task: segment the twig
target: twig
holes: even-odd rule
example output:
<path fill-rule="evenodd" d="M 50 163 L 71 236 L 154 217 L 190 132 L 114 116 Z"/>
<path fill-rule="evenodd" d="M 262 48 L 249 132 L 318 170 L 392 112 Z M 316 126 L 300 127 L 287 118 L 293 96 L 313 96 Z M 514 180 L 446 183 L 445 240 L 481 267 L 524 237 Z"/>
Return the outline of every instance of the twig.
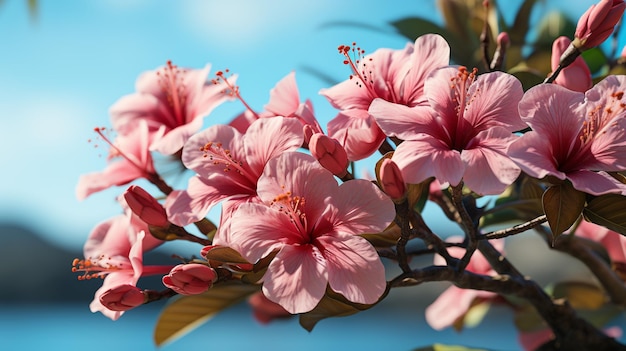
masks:
<path fill-rule="evenodd" d="M 503 238 L 509 236 L 524 232 L 533 228 L 547 221 L 546 215 L 542 215 L 527 222 L 513 226 L 509 228 L 504 229 L 490 232 L 482 235 L 477 235 L 477 240 L 487 240 Z"/>

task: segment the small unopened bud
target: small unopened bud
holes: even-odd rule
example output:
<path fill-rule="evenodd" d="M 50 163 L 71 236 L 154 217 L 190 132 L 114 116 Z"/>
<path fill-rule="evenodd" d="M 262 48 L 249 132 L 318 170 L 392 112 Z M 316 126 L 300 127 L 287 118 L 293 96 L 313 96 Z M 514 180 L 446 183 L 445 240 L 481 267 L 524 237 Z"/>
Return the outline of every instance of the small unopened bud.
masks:
<path fill-rule="evenodd" d="M 501 70 L 503 65 L 507 49 L 510 43 L 510 39 L 507 32 L 501 32 L 498 36 L 496 41 L 497 45 L 492 61 L 490 64 L 490 70 Z"/>
<path fill-rule="evenodd" d="M 606 40 L 612 34 L 614 27 L 620 20 L 626 8 L 626 5 L 623 0 L 601 0 L 596 4 L 592 5 L 580 18 L 577 24 L 573 45 L 580 50 L 586 50 L 597 46 Z"/>
<path fill-rule="evenodd" d="M 592 76 L 589 68 L 584 60 L 581 56 L 576 55 L 576 57 L 571 64 L 566 67 L 563 67 L 554 81 L 554 83 L 565 87 L 571 90 L 581 92 L 585 92 L 593 86 Z M 554 41 L 552 47 L 551 67 L 553 72 L 557 70 L 561 64 L 561 57 L 571 46 L 571 40 L 563 35 Z"/>
<path fill-rule="evenodd" d="M 307 145 L 308 145 L 312 136 L 316 133 L 314 129 L 311 125 L 307 124 L 306 123 L 303 127 L 304 140 L 304 144 Z"/>
<path fill-rule="evenodd" d="M 382 160 L 380 167 L 380 176 L 381 186 L 384 192 L 391 198 L 395 200 L 403 198 L 407 190 L 402 174 L 399 168 L 395 162 L 388 158 Z"/>
<path fill-rule="evenodd" d="M 347 173 L 347 168 L 349 163 L 346 151 L 345 150 L 338 141 L 321 133 L 316 133 L 309 139 L 309 149 L 311 153 L 319 162 L 322 166 L 338 177 L 344 177 Z"/>
<path fill-rule="evenodd" d="M 182 295 L 194 295 L 202 293 L 209 289 L 217 279 L 217 274 L 215 270 L 203 264 L 192 264 L 183 264 L 175 266 L 170 272 L 170 273 L 162 278 L 163 284 L 167 287 Z"/>
<path fill-rule="evenodd" d="M 150 194 L 140 187 L 134 185 L 129 187 L 124 194 L 124 198 L 135 215 L 136 215 L 145 222 L 150 225 L 158 227 L 168 227 L 170 223 L 168 221 L 166 212 L 162 205 Z"/>
<path fill-rule="evenodd" d="M 112 311 L 126 311 L 141 305 L 146 301 L 146 297 L 142 290 L 141 290 L 135 286 L 128 284 L 124 284 L 108 290 L 101 295 L 99 299 L 104 307 Z"/>

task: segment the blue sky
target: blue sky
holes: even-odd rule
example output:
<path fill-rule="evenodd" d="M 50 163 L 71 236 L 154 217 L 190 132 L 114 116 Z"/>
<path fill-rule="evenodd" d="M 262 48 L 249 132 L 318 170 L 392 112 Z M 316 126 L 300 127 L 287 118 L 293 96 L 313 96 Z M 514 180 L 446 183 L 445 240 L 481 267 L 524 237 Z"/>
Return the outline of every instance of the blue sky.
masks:
<path fill-rule="evenodd" d="M 322 126 L 336 113 L 317 92 L 327 84 L 300 69 L 305 66 L 313 67 L 341 81 L 349 74 L 336 50 L 337 45 L 355 41 L 369 52 L 381 47 L 402 48 L 407 43 L 386 23 L 408 16 L 420 16 L 439 21 L 435 1 L 339 1 L 323 0 L 299 2 L 285 0 L 261 1 L 181 1 L 149 0 L 41 1 L 37 21 L 29 19 L 26 1 L 13 0 L 3 2 L 0 11 L 0 116 L 3 125 L 0 129 L 0 162 L 3 166 L 0 185 L 0 220 L 18 220 L 43 232 L 46 239 L 71 248 L 80 248 L 91 228 L 97 223 L 119 212 L 113 198 L 124 189 L 115 189 L 96 194 L 82 202 L 75 200 L 74 189 L 80 174 L 104 169 L 105 161 L 87 140 L 95 136 L 91 129 L 97 126 L 109 126 L 108 107 L 120 97 L 133 92 L 135 79 L 141 72 L 161 66 L 169 59 L 181 66 L 200 68 L 210 61 L 214 70 L 228 68 L 239 75 L 238 81 L 243 95 L 254 108 L 261 109 L 267 101 L 271 87 L 289 72 L 295 69 L 302 99 L 311 97 Z M 538 14 L 567 3 L 566 12 L 579 16 L 593 1 L 547 1 L 538 6 Z M 206 121 L 213 123 L 226 122 L 243 108 L 233 102 L 216 110 Z M 338 26 L 322 26 L 333 21 L 355 21 L 382 28 L 381 32 Z M 505 1 L 507 5 L 516 8 L 522 1 Z"/>

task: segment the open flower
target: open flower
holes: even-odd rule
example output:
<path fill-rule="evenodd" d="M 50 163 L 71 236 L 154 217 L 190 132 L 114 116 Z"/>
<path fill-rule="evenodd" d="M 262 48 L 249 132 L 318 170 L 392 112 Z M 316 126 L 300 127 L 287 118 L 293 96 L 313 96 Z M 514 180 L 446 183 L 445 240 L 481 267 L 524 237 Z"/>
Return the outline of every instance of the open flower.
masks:
<path fill-rule="evenodd" d="M 462 179 L 469 188 L 478 194 L 499 194 L 518 177 L 520 170 L 506 155 L 506 148 L 515 138 L 512 132 L 525 127 L 517 112 L 517 105 L 523 94 L 521 83 L 514 76 L 500 72 L 493 72 L 476 76 L 476 72 L 469 72 L 464 68 L 447 67 L 436 70 L 427 80 L 424 89 L 429 104 L 412 108 L 380 99 L 374 101 L 369 110 L 386 134 L 405 140 L 394 152 L 392 159 L 400 168 L 405 181 L 413 185 L 434 176 L 440 183 L 449 183 L 455 187 Z"/>
<path fill-rule="evenodd" d="M 147 123 L 141 120 L 134 129 L 126 136 L 119 135 L 112 144 L 104 135 L 101 128 L 96 128 L 95 131 L 101 135 L 111 146 L 108 158 L 110 162 L 107 166 L 104 171 L 86 174 L 81 176 L 76 188 L 76 195 L 79 200 L 83 200 L 90 195 L 113 186 L 125 185 L 137 179 L 142 178 L 148 179 L 156 176 L 153 160 L 149 150 L 150 140 Z"/>
<path fill-rule="evenodd" d="M 151 138 L 155 139 L 151 148 L 167 155 L 174 154 L 182 148 L 187 139 L 201 128 L 203 123 L 203 117 L 207 116 L 214 108 L 231 97 L 223 91 L 222 86 L 208 82 L 207 77 L 210 70 L 210 65 L 206 65 L 203 69 L 185 69 L 177 66 L 168 61 L 166 65 L 155 70 L 143 73 L 137 80 L 136 85 L 137 92 L 120 98 L 110 109 L 110 113 L 114 129 L 123 136 L 132 132 L 138 120 L 143 120 L 147 122 Z M 235 77 L 231 77 L 228 81 L 234 81 Z"/>
<path fill-rule="evenodd" d="M 433 69 L 449 65 L 450 47 L 440 35 L 428 34 L 417 38 L 415 44 L 409 43 L 403 50 L 380 49 L 365 57 L 360 57 L 364 52 L 359 48 L 351 48 L 347 46 L 340 46 L 340 52 L 346 56 L 345 63 L 351 66 L 353 73 L 349 79 L 330 88 L 320 91 L 340 113 L 328 123 L 328 135 L 341 142 L 348 154 L 350 160 L 355 161 L 372 155 L 381 145 L 386 136 L 367 111 L 371 103 L 377 98 L 411 107 L 424 103 L 424 80 Z M 354 61 L 350 56 L 351 52 L 358 56 Z"/>
<path fill-rule="evenodd" d="M 575 92 L 554 84 L 544 84 L 528 89 L 519 105 L 519 110 L 522 118 L 532 129 L 510 145 L 508 153 L 524 172 L 533 177 L 540 178 L 551 176 L 561 180 L 569 180 L 576 189 L 594 195 L 610 193 L 624 193 L 626 187 L 604 172 L 620 171 L 626 168 L 626 106 L 623 98 L 626 87 L 626 76 L 609 76 L 585 93 Z"/>
<path fill-rule="evenodd" d="M 85 259 L 73 261 L 73 271 L 83 273 L 78 279 L 104 278 L 102 286 L 96 291 L 94 299 L 89 306 L 92 312 L 100 312 L 111 319 L 116 320 L 123 314 L 123 310 L 119 309 L 111 310 L 101 302 L 101 297 L 106 293 L 116 292 L 106 299 L 114 305 L 116 297 L 122 298 L 124 294 L 117 294 L 123 286 L 136 286 L 137 282 L 141 276 L 156 274 L 167 274 L 172 266 L 143 266 L 143 252 L 150 250 L 163 243 L 150 235 L 146 235 L 146 225 L 141 226 L 139 222 L 126 215 L 119 215 L 98 225 L 93 230 L 83 248 Z"/>
<path fill-rule="evenodd" d="M 375 303 L 385 291 L 386 285 L 384 268 L 376 251 L 367 241 L 358 235 L 367 232 L 382 231 L 395 217 L 393 202 L 370 182 L 363 180 L 354 180 L 338 185 L 332 174 L 321 166 L 312 156 L 291 151 L 269 161 L 258 183 L 258 194 L 263 203 L 247 203 L 240 205 L 233 214 L 229 229 L 229 245 L 239 252 L 250 262 L 254 262 L 276 251 L 276 255 L 271 262 L 263 279 L 263 292 L 267 298 L 276 303 L 292 314 L 308 312 L 317 305 L 325 293 L 327 286 L 346 297 L 349 301 L 367 304 Z"/>
<path fill-rule="evenodd" d="M 440 330 L 453 325 L 457 319 L 465 315 L 472 306 L 478 300 L 486 301 L 496 298 L 497 294 L 492 292 L 480 290 L 466 289 L 462 289 L 455 286 L 450 286 L 429 306 L 426 309 L 426 320 L 431 327 L 437 330 Z M 490 275 L 495 275 L 496 273 L 491 267 L 484 256 L 478 250 L 472 256 L 466 270 L 477 274 Z M 464 249 L 457 247 L 451 247 L 447 249 L 453 257 L 461 258 L 466 253 Z M 497 250 L 501 252 L 504 246 L 504 240 L 499 239 L 490 241 Z M 434 265 L 447 265 L 443 257 L 436 255 L 434 259 Z M 453 242 L 461 242 L 464 240 L 459 237 L 451 237 L 446 241 Z"/>
<path fill-rule="evenodd" d="M 165 204 L 169 219 L 175 224 L 183 226 L 199 220 L 205 216 L 213 206 L 224 199 L 247 201 L 256 196 L 257 182 L 267 162 L 286 151 L 295 150 L 303 144 L 302 126 L 298 120 L 290 118 L 277 117 L 273 118 L 262 118 L 253 122 L 244 136 L 233 127 L 224 125 L 212 126 L 190 138 L 183 149 L 182 160 L 186 167 L 198 173 L 191 178 L 187 189 L 183 191 L 175 191 L 169 195 Z"/>

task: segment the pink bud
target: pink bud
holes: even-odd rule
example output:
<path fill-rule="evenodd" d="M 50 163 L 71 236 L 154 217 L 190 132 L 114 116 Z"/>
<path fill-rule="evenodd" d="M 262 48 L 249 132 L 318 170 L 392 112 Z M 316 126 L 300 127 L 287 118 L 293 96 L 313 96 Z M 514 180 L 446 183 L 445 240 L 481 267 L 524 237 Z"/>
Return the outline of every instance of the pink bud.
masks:
<path fill-rule="evenodd" d="M 508 46 L 510 42 L 510 38 L 507 32 L 501 32 L 497 37 L 496 41 L 498 46 L 502 47 L 506 47 Z"/>
<path fill-rule="evenodd" d="M 251 296 L 248 301 L 249 305 L 252 307 L 254 316 L 260 323 L 265 324 L 270 322 L 275 319 L 292 317 L 292 315 L 288 312 L 280 305 L 269 300 L 262 292 L 258 292 Z"/>
<path fill-rule="evenodd" d="M 592 76 L 589 68 L 584 60 L 581 56 L 577 56 L 573 62 L 561 70 L 554 82 L 571 90 L 581 92 L 585 92 L 593 86 Z M 553 72 L 558 68 L 561 63 L 561 58 L 563 54 L 570 47 L 571 43 L 570 39 L 564 36 L 561 36 L 554 41 L 552 46 L 551 67 Z"/>
<path fill-rule="evenodd" d="M 112 311 L 126 311 L 143 304 L 146 298 L 144 294 L 140 289 L 133 285 L 125 284 L 108 290 L 101 295 L 99 299 L 104 307 Z"/>
<path fill-rule="evenodd" d="M 139 186 L 131 185 L 124 194 L 124 198 L 135 215 L 136 215 L 145 222 L 150 225 L 161 227 L 169 227 L 169 222 L 167 218 L 166 212 L 162 205 L 147 192 Z"/>
<path fill-rule="evenodd" d="M 174 267 L 169 274 L 163 277 L 162 281 L 164 285 L 178 293 L 184 295 L 194 295 L 202 293 L 209 289 L 217 279 L 217 274 L 215 270 L 203 264 L 182 264 Z"/>
<path fill-rule="evenodd" d="M 313 127 L 309 124 L 305 124 L 303 127 L 304 140 L 304 144 L 307 145 L 308 145 L 310 140 L 312 136 L 316 133 Z"/>
<path fill-rule="evenodd" d="M 338 177 L 342 177 L 347 174 L 348 158 L 345 150 L 338 141 L 321 133 L 317 133 L 310 137 L 309 146 L 311 153 L 319 162 L 322 166 Z"/>
<path fill-rule="evenodd" d="M 593 5 L 583 14 L 579 20 L 576 28 L 574 45 L 581 50 L 588 49 L 597 46 L 607 39 L 613 31 L 615 26 L 621 18 L 624 12 L 626 5 L 623 0 L 603 0 Z"/>
<path fill-rule="evenodd" d="M 405 193 L 407 189 L 401 172 L 399 168 L 395 162 L 388 158 L 387 158 L 382 161 L 380 168 L 380 176 L 381 184 L 383 191 L 393 199 L 399 199 L 403 198 Z"/>

